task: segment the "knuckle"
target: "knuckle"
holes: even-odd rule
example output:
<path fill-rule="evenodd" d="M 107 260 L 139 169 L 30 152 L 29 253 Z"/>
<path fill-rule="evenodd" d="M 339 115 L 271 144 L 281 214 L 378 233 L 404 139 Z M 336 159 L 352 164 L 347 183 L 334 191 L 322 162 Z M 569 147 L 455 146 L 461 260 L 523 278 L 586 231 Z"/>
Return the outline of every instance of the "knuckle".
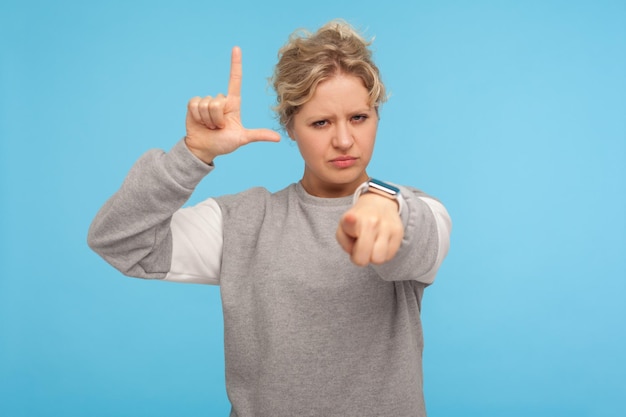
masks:
<path fill-rule="evenodd" d="M 188 108 L 198 107 L 197 106 L 198 104 L 201 100 L 201 98 L 196 96 L 196 97 L 191 98 L 188 103 Z"/>
<path fill-rule="evenodd" d="M 216 98 L 208 103 L 208 108 L 213 111 L 215 110 L 219 110 L 221 106 L 221 102 L 220 100 Z"/>
<path fill-rule="evenodd" d="M 380 219 L 376 216 L 370 215 L 362 218 L 362 224 L 369 229 L 371 229 L 376 228 L 380 223 Z"/>

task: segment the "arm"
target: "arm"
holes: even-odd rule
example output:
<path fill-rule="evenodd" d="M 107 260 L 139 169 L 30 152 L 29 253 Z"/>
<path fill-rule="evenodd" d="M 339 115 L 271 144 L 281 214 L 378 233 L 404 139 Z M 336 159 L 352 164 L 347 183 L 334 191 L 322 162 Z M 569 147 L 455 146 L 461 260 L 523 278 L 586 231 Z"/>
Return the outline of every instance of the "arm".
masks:
<path fill-rule="evenodd" d="M 401 246 L 395 255 L 389 262 L 373 266 L 384 280 L 416 280 L 425 284 L 432 284 L 439 268 L 448 252 L 450 244 L 451 220 L 446 209 L 439 201 L 416 190 L 402 188 L 402 195 L 405 199 L 407 212 L 407 220 L 405 224 L 404 233 Z"/>
<path fill-rule="evenodd" d="M 227 96 L 196 98 L 190 99 L 186 119 L 186 137 L 167 153 L 156 150 L 148 152 L 135 164 L 121 188 L 102 208 L 91 225 L 88 237 L 89 246 L 124 274 L 144 278 L 161 278 L 191 282 L 217 283 L 221 253 L 221 213 L 213 199 L 189 209 L 179 210 L 202 178 L 212 170 L 214 157 L 232 152 L 241 146 L 254 141 L 280 141 L 280 134 L 268 129 L 247 129 L 242 126 L 240 118 L 240 93 L 242 73 L 241 52 L 236 46 L 232 51 L 230 77 Z"/>
<path fill-rule="evenodd" d="M 205 164 L 192 155 L 181 140 L 168 154 L 158 150 L 152 150 L 143 155 L 132 168 L 119 191 L 108 200 L 98 213 L 92 223 L 88 235 L 88 243 L 91 248 L 117 269 L 126 275 L 144 278 L 165 278 L 170 269 L 172 258 L 172 232 L 170 226 L 173 214 L 185 203 L 200 180 L 214 168 L 210 165 Z"/>
<path fill-rule="evenodd" d="M 398 214 L 398 204 L 394 201 L 373 193 L 367 193 L 360 196 L 354 206 L 343 216 L 337 231 L 337 238 L 342 247 L 350 254 L 352 260 L 355 264 L 363 266 L 371 264 L 384 280 L 416 280 L 426 284 L 432 283 L 437 271 L 448 251 L 451 226 L 450 218 L 444 206 L 436 200 L 417 190 L 401 186 L 402 212 Z"/>

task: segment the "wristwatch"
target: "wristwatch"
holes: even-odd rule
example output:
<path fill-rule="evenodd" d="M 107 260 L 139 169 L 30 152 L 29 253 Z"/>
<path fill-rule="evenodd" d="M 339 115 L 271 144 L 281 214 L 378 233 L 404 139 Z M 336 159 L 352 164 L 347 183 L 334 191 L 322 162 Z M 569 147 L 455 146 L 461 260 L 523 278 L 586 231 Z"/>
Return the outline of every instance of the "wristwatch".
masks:
<path fill-rule="evenodd" d="M 358 200 L 359 196 L 364 193 L 369 192 L 377 194 L 390 199 L 396 200 L 398 204 L 399 212 L 401 212 L 404 201 L 401 197 L 399 188 L 388 183 L 372 178 L 371 178 L 359 186 L 355 192 L 353 202 L 354 204 Z"/>

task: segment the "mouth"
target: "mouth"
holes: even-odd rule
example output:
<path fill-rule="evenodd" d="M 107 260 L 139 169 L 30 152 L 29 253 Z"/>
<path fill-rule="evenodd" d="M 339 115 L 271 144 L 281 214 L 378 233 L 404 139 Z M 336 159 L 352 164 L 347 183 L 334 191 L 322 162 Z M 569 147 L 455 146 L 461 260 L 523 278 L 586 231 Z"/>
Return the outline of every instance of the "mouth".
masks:
<path fill-rule="evenodd" d="M 347 168 L 354 165 L 358 159 L 358 158 L 351 156 L 340 156 L 331 160 L 330 159 L 330 163 L 336 167 L 341 168 Z"/>

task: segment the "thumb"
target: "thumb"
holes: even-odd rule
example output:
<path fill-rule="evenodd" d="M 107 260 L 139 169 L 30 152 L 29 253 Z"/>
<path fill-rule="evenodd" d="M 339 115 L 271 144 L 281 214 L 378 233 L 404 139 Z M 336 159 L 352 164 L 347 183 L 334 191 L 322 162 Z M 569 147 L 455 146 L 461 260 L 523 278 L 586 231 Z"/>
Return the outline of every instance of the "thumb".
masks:
<path fill-rule="evenodd" d="M 268 129 L 247 129 L 245 133 L 246 138 L 247 142 L 267 141 L 272 142 L 279 142 L 281 138 L 280 134 L 274 130 Z"/>

